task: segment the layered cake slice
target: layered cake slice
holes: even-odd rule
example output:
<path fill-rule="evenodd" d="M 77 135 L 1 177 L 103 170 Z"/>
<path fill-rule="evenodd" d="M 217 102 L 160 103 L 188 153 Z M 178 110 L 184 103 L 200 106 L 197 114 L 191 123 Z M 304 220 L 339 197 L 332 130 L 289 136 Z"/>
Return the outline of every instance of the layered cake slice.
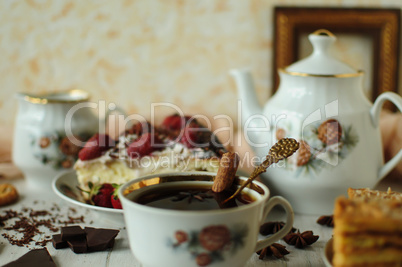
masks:
<path fill-rule="evenodd" d="M 393 191 L 389 187 L 387 191 L 372 190 L 367 188 L 358 189 L 354 189 L 350 188 L 348 190 L 348 197 L 351 199 L 390 199 L 402 201 L 402 193 Z"/>
<path fill-rule="evenodd" d="M 346 266 L 402 266 L 402 194 L 397 192 L 387 191 L 381 191 L 365 189 L 348 189 L 349 198 L 344 197 L 340 197 L 335 201 L 334 220 L 334 249 L 333 266 L 337 267 Z"/>
<path fill-rule="evenodd" d="M 74 166 L 80 188 L 85 191 L 90 191 L 89 184 L 121 184 L 144 175 L 168 172 L 207 171 L 216 172 L 219 166 L 219 159 L 226 150 L 216 137 L 209 129 L 204 127 L 193 118 L 176 115 L 166 117 L 161 126 L 154 126 L 147 122 L 138 123 L 123 133 L 117 140 L 113 140 L 106 135 L 98 134 L 89 139 L 79 153 L 79 158 Z"/>

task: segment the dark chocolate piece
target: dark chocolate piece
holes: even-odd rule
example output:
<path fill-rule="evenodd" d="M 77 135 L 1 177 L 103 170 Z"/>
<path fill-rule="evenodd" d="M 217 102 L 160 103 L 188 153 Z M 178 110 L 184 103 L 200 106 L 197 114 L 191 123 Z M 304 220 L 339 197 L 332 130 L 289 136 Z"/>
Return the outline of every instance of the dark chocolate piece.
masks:
<path fill-rule="evenodd" d="M 78 254 L 82 253 L 86 253 L 88 249 L 87 248 L 87 243 L 86 238 L 83 238 L 79 239 L 69 240 L 67 241 L 68 245 L 73 252 Z"/>
<path fill-rule="evenodd" d="M 37 266 L 44 267 L 56 267 L 56 265 L 53 260 L 51 256 L 46 248 L 42 248 L 44 249 L 38 249 L 32 250 L 28 252 L 27 253 L 16 260 L 5 265 L 2 267 L 33 267 Z"/>
<path fill-rule="evenodd" d="M 86 227 L 85 226 L 85 231 L 87 235 L 87 241 L 88 251 L 102 251 L 107 249 L 113 247 L 115 238 L 118 234 L 120 230 L 98 228 Z"/>
<path fill-rule="evenodd" d="M 55 249 L 60 249 L 68 247 L 68 246 L 67 242 L 62 240 L 61 235 L 62 234 L 57 234 L 52 236 L 52 243 Z"/>
<path fill-rule="evenodd" d="M 68 241 L 76 239 L 80 239 L 85 238 L 85 232 L 81 227 L 76 225 L 77 226 L 70 226 L 62 227 L 61 230 L 61 237 L 62 241 Z"/>
<path fill-rule="evenodd" d="M 115 241 L 115 239 L 114 239 L 110 241 L 107 248 L 113 248 Z"/>

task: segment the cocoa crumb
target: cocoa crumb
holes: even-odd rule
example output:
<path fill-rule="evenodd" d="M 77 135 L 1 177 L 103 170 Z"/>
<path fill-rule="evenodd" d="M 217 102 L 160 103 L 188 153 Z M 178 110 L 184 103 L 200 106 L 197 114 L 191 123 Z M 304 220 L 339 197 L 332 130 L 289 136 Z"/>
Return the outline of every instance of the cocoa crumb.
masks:
<path fill-rule="evenodd" d="M 3 216 L 0 216 L 0 226 L 5 226 L 5 223 L 4 222 L 12 218 L 14 218 L 18 216 L 19 215 L 16 211 L 10 210 L 6 210 L 3 212 L 7 213 Z"/>
<path fill-rule="evenodd" d="M 69 211 L 70 211 L 74 214 L 78 213 L 77 212 L 77 210 L 75 208 L 69 207 Z"/>
<path fill-rule="evenodd" d="M 54 211 L 60 211 L 60 207 L 56 204 L 53 204 L 52 208 L 49 210 Z"/>
<path fill-rule="evenodd" d="M 48 238 L 44 239 L 45 240 L 35 242 L 35 245 L 44 247 L 48 244 L 46 243 L 52 242 L 52 239 L 51 238 Z"/>
<path fill-rule="evenodd" d="M 84 216 L 74 217 L 62 213 L 60 214 L 54 211 L 60 211 L 60 209 L 55 203 L 50 210 L 36 210 L 26 207 L 21 208 L 21 211 L 9 210 L 4 210 L 0 215 L 0 224 L 6 232 L 0 234 L 12 245 L 31 248 L 34 246 L 46 247 L 47 243 L 52 242 L 51 235 L 44 236 L 44 229 L 48 229 L 52 232 L 58 232 L 61 225 L 62 226 L 78 223 L 85 223 Z M 67 213 L 77 213 L 77 209 L 70 208 Z M 67 221 L 62 219 L 67 217 Z"/>
<path fill-rule="evenodd" d="M 68 220 L 64 221 L 58 220 L 58 223 L 60 224 L 64 224 L 68 225 L 66 224 L 82 223 L 84 222 L 84 217 L 82 216 L 78 217 L 74 217 L 68 216 Z"/>
<path fill-rule="evenodd" d="M 42 216 L 49 215 L 49 212 L 47 210 L 43 210 L 33 211 L 33 209 L 30 213 L 30 217 Z"/>

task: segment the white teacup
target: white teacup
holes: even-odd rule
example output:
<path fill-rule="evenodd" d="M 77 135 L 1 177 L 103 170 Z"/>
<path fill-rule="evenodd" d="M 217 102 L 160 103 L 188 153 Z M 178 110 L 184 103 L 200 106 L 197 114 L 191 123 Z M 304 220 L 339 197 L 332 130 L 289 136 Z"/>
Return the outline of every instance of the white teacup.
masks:
<path fill-rule="evenodd" d="M 176 173 L 156 174 L 133 180 L 120 187 L 119 194 L 122 204 L 131 249 L 135 257 L 146 267 L 209 266 L 244 266 L 253 253 L 283 238 L 292 229 L 294 213 L 288 201 L 281 197 L 270 197 L 269 189 L 261 183 L 254 181 L 251 186 L 244 189 L 246 194 L 254 199 L 253 203 L 231 208 L 196 211 L 186 210 L 175 210 L 152 207 L 137 203 L 138 198 L 148 194 L 156 189 L 159 191 L 184 186 L 212 186 L 215 173 L 201 172 L 190 172 L 186 173 Z M 262 240 L 258 240 L 259 228 L 272 208 L 277 205 L 282 206 L 287 214 L 286 224 L 280 231 Z M 245 182 L 247 178 L 241 177 L 234 180 L 237 185 Z"/>

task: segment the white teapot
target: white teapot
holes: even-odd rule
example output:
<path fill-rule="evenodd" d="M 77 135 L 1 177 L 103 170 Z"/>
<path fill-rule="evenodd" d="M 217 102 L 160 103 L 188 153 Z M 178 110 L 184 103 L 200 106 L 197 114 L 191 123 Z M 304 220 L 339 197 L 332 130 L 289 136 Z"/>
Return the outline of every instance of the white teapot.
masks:
<path fill-rule="evenodd" d="M 269 100 L 262 109 L 258 103 L 250 73 L 246 70 L 231 70 L 236 82 L 241 103 L 242 124 L 245 137 L 254 152 L 262 161 L 266 155 L 270 146 L 283 137 L 293 137 L 301 143 L 297 153 L 288 159 L 271 167 L 260 179 L 275 193 L 287 198 L 296 212 L 311 214 L 329 214 L 333 212 L 334 201 L 337 196 L 346 194 L 348 187 L 357 188 L 374 187 L 402 158 L 402 150 L 384 165 L 382 145 L 379 126 L 379 115 L 384 101 L 389 100 L 402 110 L 402 98 L 395 93 L 387 92 L 380 95 L 373 104 L 364 95 L 362 85 L 363 72 L 356 70 L 332 57 L 327 50 L 337 39 L 332 33 L 326 30 L 318 30 L 308 36 L 313 46 L 313 52 L 310 56 L 291 65 L 284 69 L 279 69 L 280 83 L 278 90 Z"/>

